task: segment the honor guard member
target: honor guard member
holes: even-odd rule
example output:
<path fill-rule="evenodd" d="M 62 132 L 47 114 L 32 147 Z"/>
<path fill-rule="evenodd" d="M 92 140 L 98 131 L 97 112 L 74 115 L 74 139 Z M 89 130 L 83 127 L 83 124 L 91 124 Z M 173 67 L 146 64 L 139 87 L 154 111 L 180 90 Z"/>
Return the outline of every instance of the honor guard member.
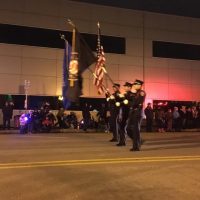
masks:
<path fill-rule="evenodd" d="M 134 88 L 136 92 L 135 96 L 130 103 L 130 109 L 127 126 L 127 133 L 129 136 L 133 141 L 133 148 L 129 149 L 132 151 L 140 151 L 141 143 L 140 128 L 142 116 L 143 103 L 144 103 L 146 95 L 145 91 L 142 90 L 143 81 L 139 80 L 135 80 L 135 81 L 133 84 L 133 88 Z"/>
<path fill-rule="evenodd" d="M 131 100 L 134 98 L 135 95 L 132 91 L 131 93 L 132 86 L 133 84 L 126 82 L 124 85 L 125 94 L 120 96 L 121 98 L 120 104 L 120 108 L 118 120 L 118 126 L 119 140 L 119 144 L 118 142 L 117 146 L 125 146 L 126 144 L 126 134 L 125 129 L 127 124 L 127 120 L 129 115 L 130 105 Z"/>
<path fill-rule="evenodd" d="M 110 112 L 110 120 L 109 118 L 110 131 L 112 132 L 113 136 L 113 138 L 109 141 L 112 142 L 117 142 L 118 137 L 117 130 L 117 119 L 119 112 L 119 108 L 120 107 L 116 106 L 116 102 L 118 101 L 120 92 L 120 84 L 114 83 L 113 88 L 114 93 L 107 98 L 109 110 Z"/>

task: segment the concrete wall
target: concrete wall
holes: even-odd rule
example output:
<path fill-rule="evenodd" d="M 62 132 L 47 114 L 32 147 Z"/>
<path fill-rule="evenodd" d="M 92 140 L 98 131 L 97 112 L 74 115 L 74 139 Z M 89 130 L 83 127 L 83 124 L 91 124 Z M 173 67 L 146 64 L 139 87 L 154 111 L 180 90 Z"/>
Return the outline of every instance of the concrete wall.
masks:
<path fill-rule="evenodd" d="M 66 19 L 71 18 L 77 26 L 80 32 L 93 33 L 97 32 L 96 22 L 100 21 L 103 35 L 121 36 L 126 38 L 126 55 L 110 54 L 106 54 L 107 64 L 107 69 L 111 77 L 117 82 L 123 83 L 126 81 L 132 81 L 136 78 L 145 80 L 145 89 L 147 93 L 147 100 L 155 99 L 184 100 L 200 100 L 200 81 L 199 77 L 200 71 L 200 61 L 196 61 L 173 59 L 156 58 L 152 57 L 152 41 L 157 40 L 195 44 L 200 44 L 200 20 L 186 17 L 182 17 L 136 11 L 125 9 L 108 7 L 62 0 L 0 0 L 0 23 L 12 24 L 37 27 L 65 30 L 70 30 L 70 27 L 66 24 Z M 25 79 L 29 79 L 31 82 L 30 94 L 34 95 L 60 95 L 62 83 L 62 70 L 63 50 L 57 49 L 5 44 L 0 44 L 0 94 L 6 93 L 19 94 Z M 84 95 L 89 96 L 97 96 L 96 89 L 92 83 L 92 75 L 88 72 L 84 72 Z"/>

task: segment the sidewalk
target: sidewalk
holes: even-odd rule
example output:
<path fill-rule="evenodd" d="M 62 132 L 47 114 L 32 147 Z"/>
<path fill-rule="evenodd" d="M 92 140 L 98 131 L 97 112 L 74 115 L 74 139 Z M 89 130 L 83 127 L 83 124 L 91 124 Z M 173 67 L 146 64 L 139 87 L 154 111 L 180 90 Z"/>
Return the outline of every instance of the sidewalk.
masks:
<path fill-rule="evenodd" d="M 52 129 L 49 133 L 95 133 L 93 132 L 98 133 L 103 133 L 103 131 L 101 131 L 93 129 L 88 129 L 87 132 L 86 132 L 81 129 L 78 129 L 80 130 L 70 128 L 68 129 L 62 129 L 54 128 L 56 129 Z M 0 134 L 15 134 L 19 133 L 19 129 L 13 128 L 12 128 L 9 130 L 5 129 L 7 130 L 0 129 Z M 39 133 L 34 133 L 32 134 L 37 134 L 44 133 L 49 134 L 45 132 L 37 132 Z"/>

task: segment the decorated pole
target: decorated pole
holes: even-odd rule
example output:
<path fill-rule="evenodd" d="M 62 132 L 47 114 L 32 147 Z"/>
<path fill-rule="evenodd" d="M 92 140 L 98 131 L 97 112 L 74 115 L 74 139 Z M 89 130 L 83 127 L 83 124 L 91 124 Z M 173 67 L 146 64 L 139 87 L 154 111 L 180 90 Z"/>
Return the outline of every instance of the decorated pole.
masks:
<path fill-rule="evenodd" d="M 101 36 L 100 38 L 101 34 L 100 27 L 100 23 L 99 22 L 97 23 L 98 29 L 97 42 L 97 55 L 98 59 L 101 53 Z"/>
<path fill-rule="evenodd" d="M 27 111 L 28 105 L 28 91 L 30 87 L 30 81 L 29 80 L 25 80 L 24 83 L 25 97 L 24 107 Z"/>
<path fill-rule="evenodd" d="M 74 81 L 77 81 L 78 79 L 78 74 L 79 68 L 78 63 L 79 65 L 78 60 L 78 54 L 76 50 L 76 28 L 72 21 L 70 20 L 68 20 L 68 23 L 73 27 L 72 38 L 72 49 L 70 62 L 69 67 L 69 76 L 68 80 L 70 81 L 70 87 L 74 87 Z"/>

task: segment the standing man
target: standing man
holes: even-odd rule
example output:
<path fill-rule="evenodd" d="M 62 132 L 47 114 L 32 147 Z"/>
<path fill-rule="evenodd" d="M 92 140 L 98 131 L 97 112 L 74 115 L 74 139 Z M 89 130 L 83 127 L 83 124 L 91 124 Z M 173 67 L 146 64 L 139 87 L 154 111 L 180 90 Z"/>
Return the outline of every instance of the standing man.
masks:
<path fill-rule="evenodd" d="M 145 91 L 142 90 L 142 86 L 144 82 L 140 80 L 135 80 L 133 86 L 136 91 L 136 94 L 134 98 L 133 97 L 130 103 L 130 110 L 127 127 L 127 133 L 132 140 L 133 142 L 133 147 L 129 150 L 132 151 L 140 151 L 141 143 L 140 129 L 142 114 L 143 104 L 145 100 L 146 95 Z"/>
<path fill-rule="evenodd" d="M 84 103 L 83 107 L 82 108 L 82 114 L 84 123 L 83 126 L 84 124 L 83 129 L 86 133 L 87 131 L 87 130 L 89 127 L 91 119 L 90 109 L 90 105 L 87 104 L 89 103 Z"/>
<path fill-rule="evenodd" d="M 3 126 L 4 130 L 6 128 L 10 129 L 10 120 L 12 119 L 13 111 L 13 106 L 14 106 L 13 102 L 7 102 L 6 100 L 6 102 L 3 108 L 2 107 L 3 117 Z"/>
<path fill-rule="evenodd" d="M 176 132 L 180 132 L 181 130 L 181 119 L 178 107 L 175 106 L 174 108 L 173 115 L 173 127 L 175 131 Z"/>
<path fill-rule="evenodd" d="M 144 111 L 146 116 L 146 131 L 148 132 L 152 132 L 153 120 L 154 116 L 153 112 L 153 108 L 151 107 L 151 103 L 148 103 L 147 106 Z"/>
<path fill-rule="evenodd" d="M 113 136 L 111 140 L 109 141 L 112 142 L 116 142 L 118 141 L 117 126 L 117 119 L 119 112 L 119 107 L 116 106 L 116 102 L 118 102 L 120 91 L 120 84 L 116 83 L 114 83 L 113 88 L 113 92 L 114 92 L 111 96 L 107 98 L 110 115 L 110 119 L 109 121 L 110 127 L 110 131 L 112 132 Z"/>
<path fill-rule="evenodd" d="M 181 121 L 181 129 L 185 129 L 186 127 L 186 114 L 187 116 L 186 110 L 186 106 L 182 106 L 179 112 L 180 113 Z"/>
<path fill-rule="evenodd" d="M 119 144 L 118 142 L 117 146 L 125 146 L 126 144 L 126 139 L 125 134 L 126 136 L 125 130 L 126 124 L 127 126 L 127 121 L 129 114 L 130 106 L 130 102 L 132 98 L 134 98 L 135 95 L 132 91 L 131 93 L 132 85 L 132 84 L 128 82 L 127 81 L 124 85 L 125 94 L 120 98 L 122 98 L 121 103 L 119 114 L 118 120 L 118 124 L 119 140 Z"/>
<path fill-rule="evenodd" d="M 172 132 L 173 118 L 172 109 L 170 108 L 169 107 L 166 113 L 165 112 L 165 117 L 167 125 L 167 130 L 168 132 Z"/>

